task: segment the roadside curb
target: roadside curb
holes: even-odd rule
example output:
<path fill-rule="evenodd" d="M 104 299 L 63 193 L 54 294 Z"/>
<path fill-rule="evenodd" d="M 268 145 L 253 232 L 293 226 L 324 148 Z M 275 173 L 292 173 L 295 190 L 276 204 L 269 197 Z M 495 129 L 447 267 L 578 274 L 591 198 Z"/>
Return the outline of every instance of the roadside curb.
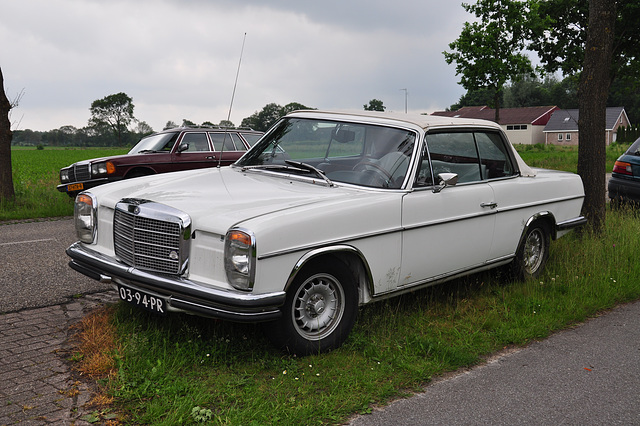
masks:
<path fill-rule="evenodd" d="M 107 304 L 117 302 L 116 292 L 102 292 L 86 295 L 63 304 L 18 311 L 0 315 L 0 402 L 0 425 L 10 425 L 24 422 L 30 425 L 46 425 L 50 424 L 65 425 L 89 425 L 80 419 L 85 413 L 82 408 L 91 398 L 91 392 L 87 384 L 76 381 L 68 359 L 70 348 L 69 339 L 72 333 L 70 326 L 80 321 L 89 312 Z"/>

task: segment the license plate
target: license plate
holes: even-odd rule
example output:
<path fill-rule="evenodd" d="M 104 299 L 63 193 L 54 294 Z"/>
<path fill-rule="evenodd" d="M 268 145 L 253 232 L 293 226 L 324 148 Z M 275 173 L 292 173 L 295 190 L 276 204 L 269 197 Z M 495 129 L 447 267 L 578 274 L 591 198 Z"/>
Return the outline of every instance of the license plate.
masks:
<path fill-rule="evenodd" d="M 77 183 L 75 184 L 71 184 L 67 185 L 67 192 L 78 191 L 84 190 L 83 189 L 83 183 Z"/>
<path fill-rule="evenodd" d="M 152 311 L 152 312 L 164 315 L 166 314 L 166 303 L 165 299 L 151 295 L 147 293 L 118 285 L 118 291 L 120 299 L 146 310 Z"/>

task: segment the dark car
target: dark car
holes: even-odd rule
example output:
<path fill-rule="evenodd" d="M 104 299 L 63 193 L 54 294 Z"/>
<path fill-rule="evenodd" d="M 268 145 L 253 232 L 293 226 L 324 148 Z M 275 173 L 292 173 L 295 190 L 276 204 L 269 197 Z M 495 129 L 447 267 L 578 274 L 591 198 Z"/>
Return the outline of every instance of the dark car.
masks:
<path fill-rule="evenodd" d="M 174 128 L 150 135 L 144 138 L 125 155 L 114 156 L 87 160 L 75 163 L 60 170 L 60 184 L 56 189 L 73 197 L 81 191 L 106 183 L 130 178 L 175 171 L 230 165 L 242 156 L 246 150 L 262 136 L 263 132 L 246 129 L 206 128 Z"/>
<path fill-rule="evenodd" d="M 614 164 L 612 176 L 608 184 L 609 199 L 618 204 L 623 202 L 640 203 L 640 138 L 638 138 L 627 150 L 624 154 L 619 157 Z"/>

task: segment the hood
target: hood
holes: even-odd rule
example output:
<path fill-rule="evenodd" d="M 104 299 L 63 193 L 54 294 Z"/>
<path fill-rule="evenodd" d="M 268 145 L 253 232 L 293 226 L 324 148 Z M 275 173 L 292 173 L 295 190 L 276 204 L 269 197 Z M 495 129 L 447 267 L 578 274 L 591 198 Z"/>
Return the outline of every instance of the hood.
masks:
<path fill-rule="evenodd" d="M 329 187 L 323 184 L 314 184 L 307 181 L 303 182 L 281 176 L 269 176 L 261 172 L 244 172 L 237 168 L 223 167 L 162 174 L 111 183 L 94 188 L 90 192 L 96 196 L 100 205 L 112 208 L 123 198 L 136 198 L 155 202 L 170 206 L 189 214 L 195 226 L 205 230 L 224 233 L 228 228 L 241 222 L 267 214 L 315 203 L 333 203 L 365 196 L 371 192 L 345 187 Z"/>

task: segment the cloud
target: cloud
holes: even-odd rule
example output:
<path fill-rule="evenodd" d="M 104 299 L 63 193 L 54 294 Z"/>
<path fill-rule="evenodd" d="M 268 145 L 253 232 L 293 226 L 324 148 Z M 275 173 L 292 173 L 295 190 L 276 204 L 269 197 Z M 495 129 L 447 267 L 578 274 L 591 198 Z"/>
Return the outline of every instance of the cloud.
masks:
<path fill-rule="evenodd" d="M 123 91 L 133 98 L 135 116 L 159 131 L 167 121 L 217 122 L 227 118 L 243 40 L 245 44 L 231 117 L 236 124 L 268 103 L 300 102 L 308 106 L 326 109 L 362 108 L 371 98 L 381 99 L 389 110 L 404 110 L 406 87 L 410 111 L 426 112 L 445 108 L 458 100 L 463 90 L 457 83 L 453 66 L 446 65 L 442 53 L 458 35 L 467 16 L 458 3 L 433 0 L 395 2 L 353 0 L 348 2 L 332 0 L 320 2 L 277 0 L 269 2 L 220 0 L 152 1 L 25 0 L 3 4 L 3 15 L 12 18 L 0 21 L 0 61 L 9 98 L 24 90 L 20 106 L 12 111 L 12 123 L 19 129 L 50 130 L 64 125 L 87 126 L 91 101 Z"/>

